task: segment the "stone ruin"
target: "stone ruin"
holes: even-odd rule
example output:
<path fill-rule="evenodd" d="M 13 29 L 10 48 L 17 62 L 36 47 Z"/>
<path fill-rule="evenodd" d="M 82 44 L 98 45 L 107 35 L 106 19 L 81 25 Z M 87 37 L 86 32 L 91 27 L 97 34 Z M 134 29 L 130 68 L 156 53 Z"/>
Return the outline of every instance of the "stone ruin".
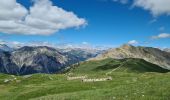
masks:
<path fill-rule="evenodd" d="M 72 80 L 83 79 L 87 78 L 86 74 L 85 76 L 81 76 L 73 77 L 67 76 L 67 80 Z"/>
<path fill-rule="evenodd" d="M 109 78 L 102 78 L 90 79 L 82 79 L 82 82 L 95 82 L 104 81 L 108 81 L 112 80 L 112 77 L 107 77 Z"/>

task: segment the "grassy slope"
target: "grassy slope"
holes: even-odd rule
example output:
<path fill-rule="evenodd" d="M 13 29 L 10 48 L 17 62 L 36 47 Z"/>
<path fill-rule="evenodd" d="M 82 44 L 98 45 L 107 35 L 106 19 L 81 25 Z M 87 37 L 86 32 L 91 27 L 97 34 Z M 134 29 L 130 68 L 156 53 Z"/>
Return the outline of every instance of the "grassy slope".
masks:
<path fill-rule="evenodd" d="M 140 59 L 128 58 L 130 59 L 107 59 L 99 61 L 90 61 L 81 63 L 80 66 L 78 66 L 73 69 L 72 68 L 72 72 L 77 73 L 90 73 L 101 72 L 105 72 L 113 70 L 116 72 L 134 72 L 138 73 L 149 72 L 162 72 L 160 73 L 168 72 L 168 70 L 162 68 L 154 64 L 148 62 L 144 60 Z"/>
<path fill-rule="evenodd" d="M 169 80 L 170 73 L 163 73 L 165 74 L 157 73 L 148 73 L 142 74 L 128 73 L 124 73 L 116 72 L 110 75 L 114 78 L 113 79 L 112 81 L 101 82 L 89 83 L 84 83 L 79 80 L 69 81 L 67 81 L 65 76 L 63 75 L 44 75 L 40 74 L 34 75 L 30 78 L 26 79 L 21 79 L 23 78 L 19 77 L 16 78 L 20 78 L 21 82 L 19 83 L 13 82 L 6 84 L 2 82 L 1 82 L 0 87 L 0 96 L 1 100 L 26 100 L 30 99 L 39 100 L 42 98 L 44 98 L 40 100 L 52 100 L 50 99 L 59 100 L 78 100 L 83 99 L 92 100 L 96 99 L 100 100 L 109 99 L 107 100 L 112 100 L 112 98 L 116 98 L 120 100 L 124 99 L 129 100 L 133 99 L 144 100 L 166 100 L 170 99 L 170 78 Z M 1 75 L 1 81 L 4 79 Z M 11 78 L 11 75 L 7 77 Z M 49 79 L 53 77 L 53 80 Z"/>
<path fill-rule="evenodd" d="M 82 100 L 80 99 L 87 100 L 96 100 L 94 99 L 103 100 L 112 100 L 114 99 L 119 100 L 124 100 L 122 99 L 129 100 L 169 100 L 170 98 L 170 78 L 169 80 L 170 73 L 137 73 L 139 72 L 134 73 L 127 71 L 125 67 L 111 73 L 110 76 L 112 76 L 113 80 L 111 81 L 100 82 L 88 83 L 84 83 L 79 80 L 68 81 L 66 80 L 66 76 L 64 74 L 58 75 L 36 74 L 30 77 L 26 78 L 25 78 L 21 76 L 15 76 L 0 74 L 0 99 L 3 100 L 30 100 L 28 99 L 37 100 Z M 93 62 L 86 62 L 80 65 L 81 66 L 75 69 L 70 72 L 71 73 L 75 76 L 84 75 L 88 75 L 89 78 L 94 77 L 106 77 L 105 73 L 112 71 L 114 66 L 112 66 L 121 62 L 115 60 L 114 64 L 112 59 L 106 59 L 108 60 Z M 16 78 L 18 79 L 12 81 L 8 83 L 6 83 L 2 82 L 6 79 L 13 79 Z M 104 65 L 108 65 L 108 64 L 112 65 L 109 67 Z"/>

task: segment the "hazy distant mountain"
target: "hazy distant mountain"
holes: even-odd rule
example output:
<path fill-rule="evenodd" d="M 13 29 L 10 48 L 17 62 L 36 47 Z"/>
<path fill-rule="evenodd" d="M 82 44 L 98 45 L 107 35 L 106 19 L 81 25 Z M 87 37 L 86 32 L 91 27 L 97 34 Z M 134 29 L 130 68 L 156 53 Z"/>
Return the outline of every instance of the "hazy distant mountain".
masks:
<path fill-rule="evenodd" d="M 151 63 L 161 66 L 162 68 L 169 69 L 170 71 L 170 53 L 166 52 L 156 48 L 148 47 L 137 47 L 129 45 L 124 45 L 119 48 L 117 48 L 111 49 L 103 53 L 92 59 L 89 60 L 99 60 L 109 58 L 119 59 L 130 58 L 138 58 L 143 59 Z"/>
<path fill-rule="evenodd" d="M 76 56 L 77 58 L 78 59 L 80 60 L 78 61 L 84 61 L 90 58 L 91 58 L 95 57 L 102 52 L 102 50 L 92 49 L 87 49 L 75 48 L 72 48 L 68 49 L 60 49 L 61 52 L 67 55 L 67 54 L 71 56 Z"/>
<path fill-rule="evenodd" d="M 0 50 L 5 51 L 12 51 L 13 49 L 8 46 L 4 44 L 0 44 Z"/>
<path fill-rule="evenodd" d="M 166 49 L 163 50 L 170 53 L 170 48 L 166 48 Z"/>
<path fill-rule="evenodd" d="M 91 55 L 92 54 L 84 53 L 79 53 L 76 51 L 72 51 L 72 50 L 66 53 L 67 52 L 60 52 L 57 50 L 56 49 L 44 46 L 34 47 L 30 47 L 26 46 L 24 47 L 23 47 L 13 51 L 14 52 L 9 52 L 1 51 L 0 54 L 0 72 L 4 73 L 13 74 L 23 74 L 42 73 L 55 73 L 59 72 L 66 67 L 71 65 L 80 61 L 87 60 L 85 59 L 91 57 Z M 88 56 L 89 54 L 90 56 Z"/>

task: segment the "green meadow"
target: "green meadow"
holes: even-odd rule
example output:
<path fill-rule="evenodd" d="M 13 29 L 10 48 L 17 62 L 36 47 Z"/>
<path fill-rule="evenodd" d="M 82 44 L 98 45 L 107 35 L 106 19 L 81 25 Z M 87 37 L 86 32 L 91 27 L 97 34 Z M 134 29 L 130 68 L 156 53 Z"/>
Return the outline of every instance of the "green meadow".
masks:
<path fill-rule="evenodd" d="M 143 64 L 144 67 L 146 67 L 145 69 L 141 68 L 134 68 L 133 64 L 132 65 L 132 59 L 127 59 L 130 61 L 124 60 L 127 62 L 117 60 L 107 59 L 107 60 L 91 62 L 92 61 L 82 63 L 78 66 L 74 66 L 74 67 L 64 74 L 37 74 L 22 76 L 16 76 L 12 75 L 0 74 L 0 100 L 170 100 L 170 73 L 164 70 L 160 70 L 160 72 L 152 72 L 151 69 L 146 68 L 149 64 L 138 59 L 133 61 L 134 64 L 138 64 L 136 66 L 139 64 Z M 67 75 L 74 76 L 81 76 L 85 75 L 89 78 L 102 78 L 110 76 L 112 80 L 97 82 L 84 82 L 80 79 L 74 80 L 67 80 Z M 132 68 L 128 69 L 131 65 Z M 119 66 L 123 63 L 124 65 Z M 152 65 L 152 67 L 154 66 L 156 65 Z M 150 71 L 145 70 L 147 69 Z"/>

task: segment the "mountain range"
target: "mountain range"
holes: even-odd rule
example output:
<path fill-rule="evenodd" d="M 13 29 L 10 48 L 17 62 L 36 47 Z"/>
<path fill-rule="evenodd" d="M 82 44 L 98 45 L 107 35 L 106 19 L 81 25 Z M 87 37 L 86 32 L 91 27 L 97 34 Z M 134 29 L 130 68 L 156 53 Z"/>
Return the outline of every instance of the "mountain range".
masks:
<path fill-rule="evenodd" d="M 58 49 L 50 47 L 44 46 L 39 46 L 33 47 L 29 46 L 25 46 L 18 49 L 13 49 L 5 45 L 1 45 L 3 46 L 0 46 L 0 72 L 3 73 L 9 74 L 22 75 L 38 73 L 60 73 L 70 68 L 74 64 L 85 61 L 93 61 L 91 62 L 101 61 L 110 58 L 114 59 L 114 61 L 119 61 L 119 63 L 124 63 L 124 60 L 120 60 L 123 59 L 130 59 L 129 62 L 135 62 L 137 63 L 136 68 L 140 68 L 138 67 L 144 68 L 145 67 L 143 63 L 145 63 L 147 67 L 150 65 L 152 65 L 156 66 L 154 70 L 159 69 L 164 68 L 162 69 L 170 70 L 170 53 L 156 48 L 148 47 L 137 47 L 130 45 L 124 45 L 118 48 L 115 48 L 103 51 L 99 50 L 91 49 L 83 49 L 77 48 L 73 49 Z M 129 66 L 127 67 L 132 68 L 126 62 L 124 66 Z M 151 66 L 149 67 L 152 69 L 155 67 Z M 137 60 L 137 59 L 141 59 L 142 60 Z"/>
<path fill-rule="evenodd" d="M 96 54 L 89 53 L 82 50 L 77 50 L 65 51 L 61 52 L 58 50 L 57 49 L 45 46 L 31 47 L 26 46 L 18 49 L 14 50 L 10 52 L 1 50 L 0 53 L 0 71 L 1 73 L 14 74 L 21 75 L 37 73 L 56 73 L 60 72 L 66 67 L 79 62 L 87 59 L 90 57 L 94 57 Z"/>
<path fill-rule="evenodd" d="M 0 50 L 5 51 L 13 51 L 13 48 L 11 48 L 8 46 L 4 44 L 0 44 Z"/>

